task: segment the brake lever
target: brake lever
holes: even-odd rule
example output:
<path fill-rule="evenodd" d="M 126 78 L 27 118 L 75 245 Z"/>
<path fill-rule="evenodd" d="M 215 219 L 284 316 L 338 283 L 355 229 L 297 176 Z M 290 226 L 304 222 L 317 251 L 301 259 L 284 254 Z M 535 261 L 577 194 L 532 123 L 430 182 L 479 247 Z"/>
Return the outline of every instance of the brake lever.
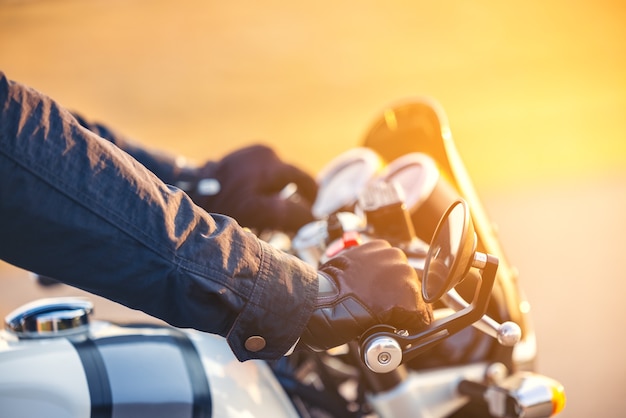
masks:
<path fill-rule="evenodd" d="M 360 340 L 360 352 L 362 360 L 371 371 L 378 373 L 387 373 L 396 369 L 400 364 L 411 360 L 443 340 L 457 333 L 480 320 L 484 317 L 495 281 L 499 260 L 495 256 L 476 252 L 474 257 L 473 266 L 481 269 L 480 279 L 471 303 L 460 303 L 461 309 L 447 317 L 435 321 L 418 333 L 411 335 L 404 331 L 385 325 L 376 326 L 371 328 L 363 334 Z M 503 337 L 499 339 L 513 346 L 522 335 L 518 325 L 511 322 L 500 325 L 494 322 L 484 321 L 485 325 L 481 329 L 486 328 L 488 334 L 498 336 L 500 332 Z"/>
<path fill-rule="evenodd" d="M 488 336 L 495 338 L 502 346 L 512 347 L 520 341 L 522 332 L 520 327 L 517 323 L 510 321 L 499 323 L 487 315 L 483 315 L 480 319 L 471 325 Z M 445 305 L 455 311 L 465 309 L 469 304 L 454 288 L 443 296 L 442 301 Z"/>

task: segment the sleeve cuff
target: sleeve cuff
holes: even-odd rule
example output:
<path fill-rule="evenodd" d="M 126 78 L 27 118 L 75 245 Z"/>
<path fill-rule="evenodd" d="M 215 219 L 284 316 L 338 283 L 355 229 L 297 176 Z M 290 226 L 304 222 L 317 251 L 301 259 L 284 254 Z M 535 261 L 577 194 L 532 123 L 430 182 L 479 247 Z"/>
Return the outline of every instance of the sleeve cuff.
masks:
<path fill-rule="evenodd" d="M 317 272 L 314 268 L 294 257 L 278 250 L 263 242 L 259 241 L 261 248 L 261 255 L 258 272 L 252 293 L 243 309 L 238 316 L 227 336 L 228 343 L 238 359 L 242 361 L 253 359 L 271 360 L 280 358 L 293 349 L 303 332 L 312 313 L 318 292 L 318 279 Z"/>

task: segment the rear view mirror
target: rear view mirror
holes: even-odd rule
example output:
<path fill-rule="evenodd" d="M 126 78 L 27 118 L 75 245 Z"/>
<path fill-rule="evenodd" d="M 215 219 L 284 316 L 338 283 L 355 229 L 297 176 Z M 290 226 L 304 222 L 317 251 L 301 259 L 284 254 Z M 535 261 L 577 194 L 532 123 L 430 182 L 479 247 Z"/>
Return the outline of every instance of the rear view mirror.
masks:
<path fill-rule="evenodd" d="M 434 233 L 426 259 L 422 281 L 422 296 L 427 303 L 432 303 L 436 301 L 462 281 L 467 274 L 474 261 L 477 241 L 467 203 L 462 200 L 458 200 L 450 206 L 442 217 Z"/>

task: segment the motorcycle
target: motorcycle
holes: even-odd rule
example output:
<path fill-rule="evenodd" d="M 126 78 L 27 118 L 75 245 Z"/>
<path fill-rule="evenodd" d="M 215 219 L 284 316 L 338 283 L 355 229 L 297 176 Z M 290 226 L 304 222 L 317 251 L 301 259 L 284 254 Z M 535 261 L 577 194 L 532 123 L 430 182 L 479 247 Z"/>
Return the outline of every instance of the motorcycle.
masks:
<path fill-rule="evenodd" d="M 19 308 L 5 318 L 5 330 L 0 332 L 0 417 L 231 417 L 549 417 L 563 411 L 566 395 L 560 382 L 535 372 L 536 343 L 528 308 L 514 269 L 509 264 L 455 146 L 443 109 L 431 99 L 418 98 L 386 108 L 368 131 L 361 145 L 334 158 L 318 175 L 319 191 L 313 210 L 316 220 L 290 236 L 282 231 L 260 231 L 258 237 L 316 267 L 346 248 L 379 237 L 404 251 L 421 280 L 424 300 L 432 304 L 435 322 L 416 334 L 383 325 L 368 330 L 356 341 L 322 352 L 300 350 L 275 362 L 251 361 L 238 363 L 223 338 L 197 331 L 150 324 L 120 324 L 91 319 L 93 307 L 89 300 L 78 298 L 43 299 Z M 284 190 L 284 198 L 297 198 L 297 192 Z"/>

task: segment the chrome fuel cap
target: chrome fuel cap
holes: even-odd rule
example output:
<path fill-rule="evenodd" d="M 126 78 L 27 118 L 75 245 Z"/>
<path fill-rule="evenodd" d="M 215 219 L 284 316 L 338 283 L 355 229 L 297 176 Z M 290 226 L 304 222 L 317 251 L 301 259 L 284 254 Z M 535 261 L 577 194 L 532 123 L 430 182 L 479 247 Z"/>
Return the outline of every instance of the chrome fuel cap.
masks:
<path fill-rule="evenodd" d="M 87 300 L 78 298 L 53 298 L 49 299 L 42 299 L 22 306 L 9 314 L 5 319 L 5 329 L 20 338 L 29 339 L 40 338 L 61 337 L 83 333 L 88 331 L 89 323 L 89 316 L 93 311 L 93 304 Z"/>

